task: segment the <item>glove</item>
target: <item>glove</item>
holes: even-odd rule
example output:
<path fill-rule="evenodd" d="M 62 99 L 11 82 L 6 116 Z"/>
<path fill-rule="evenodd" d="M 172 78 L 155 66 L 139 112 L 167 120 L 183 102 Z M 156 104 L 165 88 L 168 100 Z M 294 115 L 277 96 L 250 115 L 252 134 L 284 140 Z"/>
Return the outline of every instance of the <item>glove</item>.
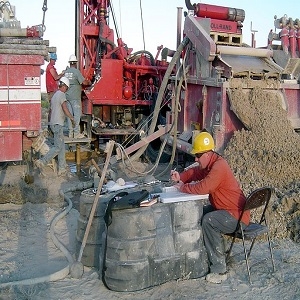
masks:
<path fill-rule="evenodd" d="M 72 117 L 71 121 L 73 129 L 75 126 L 75 121 Z"/>

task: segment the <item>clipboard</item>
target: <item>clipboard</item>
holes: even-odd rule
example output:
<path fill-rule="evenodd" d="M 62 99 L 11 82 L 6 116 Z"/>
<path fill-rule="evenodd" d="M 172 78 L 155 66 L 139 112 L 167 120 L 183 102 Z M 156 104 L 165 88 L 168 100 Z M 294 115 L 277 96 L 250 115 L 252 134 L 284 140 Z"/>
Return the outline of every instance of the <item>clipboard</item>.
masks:
<path fill-rule="evenodd" d="M 182 192 L 172 190 L 170 191 L 169 191 L 161 193 L 158 194 L 160 198 L 160 202 L 165 203 L 181 202 L 185 201 L 198 200 L 204 200 L 208 199 L 208 194 L 201 195 L 195 194 L 182 193 Z"/>

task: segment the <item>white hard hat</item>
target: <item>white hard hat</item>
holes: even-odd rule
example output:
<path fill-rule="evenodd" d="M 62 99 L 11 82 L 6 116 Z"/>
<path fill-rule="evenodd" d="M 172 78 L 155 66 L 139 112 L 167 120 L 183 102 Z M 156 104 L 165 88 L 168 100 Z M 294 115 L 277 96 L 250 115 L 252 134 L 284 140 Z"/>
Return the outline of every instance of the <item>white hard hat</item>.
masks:
<path fill-rule="evenodd" d="M 69 58 L 69 62 L 78 62 L 78 61 L 75 55 L 73 53 Z"/>
<path fill-rule="evenodd" d="M 60 80 L 60 82 L 64 83 L 68 88 L 70 85 L 69 79 L 67 77 L 63 76 Z"/>

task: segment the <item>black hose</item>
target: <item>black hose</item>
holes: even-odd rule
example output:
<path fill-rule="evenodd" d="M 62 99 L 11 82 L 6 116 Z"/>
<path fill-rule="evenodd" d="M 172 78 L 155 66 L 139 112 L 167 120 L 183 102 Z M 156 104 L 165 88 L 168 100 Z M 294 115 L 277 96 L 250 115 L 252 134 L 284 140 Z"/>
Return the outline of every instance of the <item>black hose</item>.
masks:
<path fill-rule="evenodd" d="M 155 60 L 152 54 L 148 51 L 144 50 L 139 50 L 141 51 L 138 51 L 134 53 L 128 58 L 128 62 L 132 62 L 139 54 L 145 54 L 149 55 L 152 67 L 153 66 L 155 65 Z"/>
<path fill-rule="evenodd" d="M 151 135 L 154 131 L 156 126 L 159 113 L 161 104 L 163 99 L 163 96 L 172 72 L 176 64 L 180 57 L 183 50 L 189 42 L 189 40 L 186 36 L 179 46 L 171 60 L 171 61 L 164 76 L 158 95 L 155 105 L 152 121 L 147 135 Z M 148 145 L 144 145 L 146 146 L 141 147 L 131 158 L 132 161 L 137 160 L 145 151 Z"/>
<path fill-rule="evenodd" d="M 190 0 L 185 0 L 185 3 L 188 10 L 194 10 L 194 5 L 191 4 Z"/>
<path fill-rule="evenodd" d="M 54 228 L 57 222 L 63 217 L 68 214 L 72 207 L 72 203 L 69 197 L 65 195 L 65 193 L 83 190 L 88 188 L 93 187 L 93 182 L 82 182 L 73 187 L 64 190 L 60 190 L 59 193 L 68 203 L 68 206 L 55 216 L 52 220 L 50 226 L 50 232 L 51 238 L 56 247 L 63 252 L 69 263 L 66 267 L 54 273 L 40 277 L 26 279 L 22 280 L 3 283 L 0 283 L 0 289 L 6 288 L 11 286 L 24 285 L 33 285 L 39 283 L 46 282 L 55 281 L 63 279 L 68 275 L 70 271 L 70 267 L 74 260 L 72 256 L 65 246 L 57 239 L 54 233 Z"/>

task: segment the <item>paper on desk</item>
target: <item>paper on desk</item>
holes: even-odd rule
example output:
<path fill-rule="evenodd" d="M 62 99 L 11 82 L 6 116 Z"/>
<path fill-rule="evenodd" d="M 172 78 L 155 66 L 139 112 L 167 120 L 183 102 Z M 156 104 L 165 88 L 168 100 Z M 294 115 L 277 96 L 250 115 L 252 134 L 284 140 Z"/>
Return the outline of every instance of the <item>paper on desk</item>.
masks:
<path fill-rule="evenodd" d="M 117 183 L 113 181 L 109 181 L 105 186 L 105 187 L 108 192 L 112 192 L 124 189 L 136 187 L 135 186 L 138 184 L 133 182 L 134 181 L 129 182 L 125 182 L 125 185 L 120 185 Z"/>
<path fill-rule="evenodd" d="M 163 193 L 166 193 L 169 192 L 167 193 L 172 192 L 178 192 L 178 189 L 174 186 L 170 186 L 168 187 L 163 187 L 162 190 Z"/>
<path fill-rule="evenodd" d="M 163 193 L 159 193 L 161 203 L 165 203 L 180 202 L 184 201 L 197 200 L 208 199 L 208 194 L 203 195 L 191 194 L 179 192 L 177 188 L 174 186 L 170 186 L 172 187 L 164 187 L 163 189 Z"/>

